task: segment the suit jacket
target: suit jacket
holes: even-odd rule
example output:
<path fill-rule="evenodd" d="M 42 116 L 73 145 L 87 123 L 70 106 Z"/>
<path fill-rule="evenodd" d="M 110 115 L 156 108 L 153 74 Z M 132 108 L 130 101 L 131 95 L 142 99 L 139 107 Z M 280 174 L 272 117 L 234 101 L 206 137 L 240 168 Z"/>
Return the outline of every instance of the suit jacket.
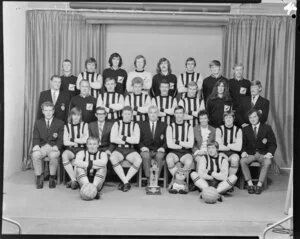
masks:
<path fill-rule="evenodd" d="M 242 152 L 246 152 L 250 155 L 254 155 L 257 151 L 261 154 L 265 154 L 269 152 L 273 155 L 275 153 L 277 146 L 276 138 L 272 129 L 270 125 L 260 123 L 260 125 L 257 133 L 257 137 L 255 140 L 254 132 L 251 124 L 243 128 L 243 141 Z"/>
<path fill-rule="evenodd" d="M 108 147 L 108 149 L 111 153 L 116 148 L 116 144 L 111 143 L 110 138 L 110 133 L 114 122 L 106 121 L 105 122 L 103 128 L 102 136 L 101 141 L 101 146 L 104 147 Z M 99 138 L 99 134 L 98 121 L 93 121 L 88 124 L 89 136 Z"/>
<path fill-rule="evenodd" d="M 55 108 L 54 117 L 63 121 L 66 123 L 67 123 L 68 113 L 68 109 L 70 100 L 70 96 L 68 92 L 62 91 L 61 92 L 60 90 L 59 95 L 56 101 Z M 41 107 L 42 103 L 48 101 L 52 102 L 52 99 L 51 90 L 45 90 L 47 91 L 42 91 L 40 94 L 38 106 L 37 120 L 38 119 L 44 118 Z"/>
<path fill-rule="evenodd" d="M 240 102 L 237 107 L 237 112 L 236 116 L 237 124 L 240 126 L 245 123 L 250 124 L 249 119 L 247 113 L 252 107 L 251 102 L 251 96 L 246 96 L 242 98 L 241 97 Z M 261 113 L 260 122 L 264 124 L 267 120 L 269 111 L 269 100 L 260 96 L 259 96 L 253 108 L 263 111 Z"/>
<path fill-rule="evenodd" d="M 40 147 L 45 145 L 48 144 L 52 146 L 56 145 L 60 151 L 64 143 L 63 142 L 64 122 L 58 119 L 54 118 L 53 119 L 52 121 L 49 129 L 47 129 L 45 118 L 41 118 L 43 119 L 36 120 L 34 127 L 33 136 L 33 147 L 37 145 L 41 146 Z"/>
<path fill-rule="evenodd" d="M 138 146 L 139 150 L 143 147 L 148 147 L 150 150 L 157 151 L 157 149 L 161 147 L 165 149 L 165 151 L 167 150 L 166 137 L 166 130 L 167 126 L 166 123 L 162 122 L 158 120 L 156 124 L 154 136 L 152 135 L 149 120 L 147 121 L 143 121 L 139 123 L 140 127 L 140 142 Z"/>
<path fill-rule="evenodd" d="M 203 139 L 201 133 L 201 129 L 200 125 L 196 125 L 194 128 L 194 135 L 195 139 L 194 144 L 192 151 L 194 153 L 195 151 L 200 149 L 203 142 Z M 216 129 L 213 127 L 209 125 L 208 124 L 208 129 L 212 132 L 209 134 L 208 141 L 208 142 L 215 141 L 215 137 L 216 133 L 215 134 Z"/>

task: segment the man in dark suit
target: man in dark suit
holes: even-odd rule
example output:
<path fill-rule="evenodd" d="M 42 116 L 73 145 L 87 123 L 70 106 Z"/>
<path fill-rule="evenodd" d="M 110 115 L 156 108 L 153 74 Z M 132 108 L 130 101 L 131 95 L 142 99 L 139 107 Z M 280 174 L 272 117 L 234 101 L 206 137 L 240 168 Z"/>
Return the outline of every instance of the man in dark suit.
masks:
<path fill-rule="evenodd" d="M 96 112 L 95 114 L 98 120 L 96 121 L 90 122 L 88 126 L 89 132 L 89 136 L 99 138 L 100 142 L 99 143 L 99 149 L 100 149 L 105 152 L 110 156 L 113 150 L 115 149 L 116 145 L 111 143 L 110 140 L 110 132 L 113 125 L 114 121 L 105 120 L 107 115 L 105 108 L 100 106 L 96 108 Z"/>
<path fill-rule="evenodd" d="M 53 75 L 50 80 L 50 90 L 42 91 L 40 94 L 38 106 L 37 119 L 40 119 L 44 117 L 43 113 L 42 112 L 41 106 L 44 102 L 49 101 L 53 103 L 54 107 L 54 117 L 63 121 L 66 123 L 67 121 L 68 114 L 68 110 L 70 99 L 70 95 L 69 93 L 64 91 L 60 91 L 61 82 L 61 78 L 57 75 Z"/>
<path fill-rule="evenodd" d="M 268 100 L 259 95 L 262 90 L 262 86 L 260 81 L 253 81 L 252 80 L 250 89 L 251 93 L 251 96 L 246 96 L 240 99 L 240 102 L 237 107 L 237 114 L 236 118 L 238 126 L 243 127 L 249 125 L 249 119 L 247 113 L 251 108 L 253 108 L 257 109 L 260 113 L 261 114 L 260 121 L 262 124 L 266 123 L 268 117 L 269 109 L 269 100 Z"/>
<path fill-rule="evenodd" d="M 63 145 L 64 122 L 60 120 L 53 117 L 54 113 L 54 106 L 52 102 L 46 101 L 41 105 L 43 116 L 44 114 L 45 118 L 40 119 L 35 122 L 33 134 L 33 142 L 32 155 L 31 155 L 33 163 L 35 175 L 37 176 L 36 184 L 36 188 L 39 189 L 43 188 L 43 179 L 42 160 L 44 160 L 47 156 L 49 160 L 50 175 L 49 180 L 49 188 L 55 188 L 56 186 L 54 178 L 56 174 L 57 168 L 59 161 L 60 151 Z"/>
<path fill-rule="evenodd" d="M 253 193 L 260 194 L 262 191 L 262 185 L 266 177 L 268 170 L 277 147 L 276 139 L 272 128 L 268 125 L 260 122 L 260 112 L 256 109 L 251 109 L 248 113 L 250 123 L 251 124 L 243 128 L 243 144 L 241 158 L 241 166 L 243 174 L 248 185 L 248 193 L 253 194 Z M 253 185 L 249 168 L 249 164 L 253 162 L 253 161 L 257 161 L 261 164 L 261 168 L 258 182 L 256 186 Z"/>
<path fill-rule="evenodd" d="M 148 179 L 149 184 L 150 171 L 151 161 L 155 160 L 159 169 L 158 174 L 159 176 L 164 163 L 165 152 L 167 148 L 165 136 L 167 124 L 158 120 L 158 116 L 159 112 L 157 106 L 153 105 L 148 108 L 148 114 L 149 120 L 140 122 L 140 142 L 139 146 L 140 152 L 143 162 L 143 167 L 145 175 Z M 144 183 L 143 186 L 147 186 Z"/>

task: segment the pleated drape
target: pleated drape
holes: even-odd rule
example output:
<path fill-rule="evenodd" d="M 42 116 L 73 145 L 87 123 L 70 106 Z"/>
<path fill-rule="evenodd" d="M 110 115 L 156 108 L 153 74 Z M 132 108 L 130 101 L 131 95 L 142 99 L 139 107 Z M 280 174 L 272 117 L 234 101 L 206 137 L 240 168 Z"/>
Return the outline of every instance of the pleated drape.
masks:
<path fill-rule="evenodd" d="M 62 75 L 62 63 L 64 59 L 70 59 L 73 63 L 73 74 L 77 75 L 84 70 L 84 62 L 88 57 L 92 57 L 96 58 L 98 63 L 97 68 L 98 72 L 102 72 L 106 63 L 103 62 L 105 55 L 105 25 L 93 25 L 87 24 L 84 17 L 75 13 L 69 13 L 62 11 L 49 11 L 33 10 L 26 13 L 26 55 L 25 98 L 24 140 L 23 153 L 23 169 L 31 168 L 32 164 L 29 155 L 32 144 L 32 135 L 34 123 L 36 116 L 39 94 L 41 91 L 49 89 L 49 83 L 50 77 L 54 74 Z"/>
<path fill-rule="evenodd" d="M 262 82 L 263 87 L 262 96 L 270 100 L 270 110 L 267 124 L 271 125 L 275 133 L 278 145 L 275 157 L 276 162 L 279 166 L 284 167 L 290 166 L 293 155 L 293 139 L 294 93 L 295 53 L 295 42 L 296 20 L 287 16 L 280 17 L 270 16 L 232 16 L 227 27 L 224 30 L 223 60 L 225 76 L 232 77 L 232 68 L 235 63 L 243 63 L 245 68 L 244 71 L 246 78 L 250 80 L 258 80 Z"/>

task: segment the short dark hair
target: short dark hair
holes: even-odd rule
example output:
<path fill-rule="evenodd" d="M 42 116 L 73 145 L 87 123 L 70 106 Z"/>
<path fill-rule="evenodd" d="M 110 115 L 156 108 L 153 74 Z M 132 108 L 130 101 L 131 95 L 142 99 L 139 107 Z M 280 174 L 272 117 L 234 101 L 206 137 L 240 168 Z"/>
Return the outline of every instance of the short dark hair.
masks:
<path fill-rule="evenodd" d="M 120 59 L 118 67 L 121 67 L 123 64 L 122 58 L 119 53 L 114 53 L 110 55 L 108 62 L 110 67 L 112 67 L 113 66 L 112 59 L 115 58 L 115 57 Z"/>
<path fill-rule="evenodd" d="M 82 83 L 83 82 L 87 82 L 89 85 L 90 87 L 90 84 L 88 80 L 82 79 L 79 84 L 80 87 Z"/>
<path fill-rule="evenodd" d="M 127 105 L 126 107 L 125 105 L 122 111 L 122 112 L 127 111 L 131 111 L 132 112 L 133 111 L 131 107 Z"/>
<path fill-rule="evenodd" d="M 220 67 L 221 65 L 220 61 L 216 60 L 212 60 L 209 64 L 209 67 L 212 67 L 213 65 L 218 66 Z"/>
<path fill-rule="evenodd" d="M 256 86 L 256 85 L 260 87 L 262 87 L 261 81 L 255 80 L 254 80 L 250 82 L 251 86 Z"/>
<path fill-rule="evenodd" d="M 64 64 L 64 62 L 68 62 L 72 64 L 72 61 L 68 59 L 64 59 L 63 62 Z"/>
<path fill-rule="evenodd" d="M 210 141 L 207 143 L 207 147 L 211 146 L 215 146 L 218 150 L 219 149 L 219 145 L 217 141 Z"/>
<path fill-rule="evenodd" d="M 163 84 L 167 84 L 170 85 L 168 81 L 166 79 L 162 79 L 162 80 L 159 85 Z"/>
<path fill-rule="evenodd" d="M 183 110 L 183 112 L 185 112 L 184 107 L 180 105 L 179 105 L 175 107 L 174 112 L 175 114 L 175 111 L 179 110 Z"/>
<path fill-rule="evenodd" d="M 230 114 L 234 119 L 235 117 L 235 110 L 227 110 L 229 111 L 225 111 L 223 115 L 223 118 L 225 118 L 225 116 L 229 116 Z"/>
<path fill-rule="evenodd" d="M 60 79 L 62 78 L 58 75 L 54 74 L 55 75 L 52 75 L 50 79 L 51 81 L 55 78 L 60 78 Z"/>
<path fill-rule="evenodd" d="M 115 78 L 110 76 L 111 77 L 106 77 L 105 79 L 105 83 L 103 84 L 105 84 L 109 81 L 114 80 L 116 84 L 116 79 Z"/>
<path fill-rule="evenodd" d="M 256 112 L 258 117 L 260 118 L 261 116 L 261 114 L 259 110 L 254 108 L 251 108 L 247 113 L 248 119 L 250 116 L 251 115 Z"/>
<path fill-rule="evenodd" d="M 132 81 L 132 86 L 134 86 L 136 84 L 141 84 L 143 87 L 144 82 L 142 78 L 140 77 L 134 77 Z"/>
<path fill-rule="evenodd" d="M 90 137 L 92 136 L 88 137 L 86 143 L 88 143 L 90 141 L 97 141 L 98 145 L 100 140 L 98 139 L 100 138 L 94 137 Z"/>
<path fill-rule="evenodd" d="M 45 107 L 52 107 L 54 111 L 54 104 L 50 101 L 46 101 L 42 103 L 41 108 L 43 111 Z"/>
<path fill-rule="evenodd" d="M 193 57 L 189 57 L 186 59 L 185 66 L 187 66 L 187 62 L 192 61 L 194 62 L 194 66 L 196 66 L 196 61 Z"/>
<path fill-rule="evenodd" d="M 208 118 L 208 112 L 205 110 L 201 110 L 198 114 L 198 119 L 201 115 L 202 116 L 206 115 Z"/>
<path fill-rule="evenodd" d="M 87 68 L 87 64 L 90 63 L 94 63 L 95 64 L 95 68 L 97 68 L 97 62 L 95 58 L 94 57 L 90 57 L 86 59 L 85 64 L 85 68 Z"/>

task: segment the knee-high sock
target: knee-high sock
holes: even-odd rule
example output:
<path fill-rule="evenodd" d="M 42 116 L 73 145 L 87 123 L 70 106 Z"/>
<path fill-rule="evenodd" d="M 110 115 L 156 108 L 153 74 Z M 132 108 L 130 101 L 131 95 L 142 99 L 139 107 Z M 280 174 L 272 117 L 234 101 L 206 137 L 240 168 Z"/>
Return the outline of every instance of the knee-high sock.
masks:
<path fill-rule="evenodd" d="M 83 169 L 79 169 L 78 171 L 77 169 L 77 180 L 80 185 L 81 186 L 87 183 L 89 183 L 89 181 L 86 173 Z"/>
<path fill-rule="evenodd" d="M 121 165 L 119 164 L 121 163 L 115 163 L 117 164 L 113 164 L 113 168 L 116 173 L 124 184 L 127 183 L 128 183 L 128 181 L 124 173 L 124 171 Z"/>
<path fill-rule="evenodd" d="M 201 190 L 202 190 L 207 187 L 209 186 L 207 182 L 204 179 L 200 178 L 199 174 L 195 172 L 192 172 L 191 175 L 191 177 L 195 185 Z"/>
<path fill-rule="evenodd" d="M 105 180 L 106 174 L 106 170 L 107 172 L 106 168 L 101 169 L 103 168 L 99 169 L 96 173 L 94 178 L 93 183 L 97 188 L 98 191 L 100 191 Z"/>
<path fill-rule="evenodd" d="M 217 187 L 217 191 L 221 194 L 226 192 L 228 190 L 233 187 L 237 180 L 237 176 L 235 175 L 231 175 L 226 179 L 228 180 L 225 180 L 219 183 Z"/>
<path fill-rule="evenodd" d="M 70 178 L 72 181 L 76 181 L 75 172 L 71 163 L 69 162 L 71 161 L 66 161 L 68 162 L 63 162 L 63 165 Z"/>
<path fill-rule="evenodd" d="M 140 167 L 136 167 L 133 163 L 132 165 L 129 169 L 126 176 L 126 177 L 129 182 L 131 178 L 138 172 L 139 168 Z"/>
<path fill-rule="evenodd" d="M 168 168 L 172 176 L 174 176 L 175 172 L 177 171 L 177 167 L 174 165 L 169 167 L 168 165 Z"/>

